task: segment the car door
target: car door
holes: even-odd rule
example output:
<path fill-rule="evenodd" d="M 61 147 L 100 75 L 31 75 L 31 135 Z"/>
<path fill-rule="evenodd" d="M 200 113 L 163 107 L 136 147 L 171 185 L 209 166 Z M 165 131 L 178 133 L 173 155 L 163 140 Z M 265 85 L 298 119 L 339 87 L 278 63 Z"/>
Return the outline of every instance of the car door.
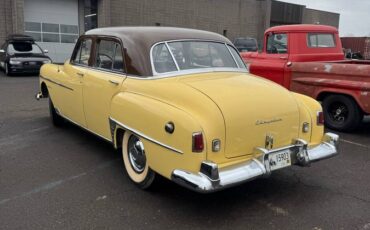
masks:
<path fill-rule="evenodd" d="M 93 39 L 88 37 L 81 37 L 77 44 L 72 56 L 70 62 L 65 64 L 63 69 L 65 74 L 63 78 L 63 82 L 70 90 L 63 89 L 59 89 L 65 92 L 60 94 L 58 104 L 58 108 L 62 114 L 64 116 L 81 126 L 87 128 L 86 124 L 83 101 L 83 80 L 91 63 L 90 58 L 91 60 L 92 47 Z"/>
<path fill-rule="evenodd" d="M 108 37 L 101 38 L 97 37 L 95 45 L 95 52 L 92 67 L 87 73 L 84 78 L 83 98 L 86 120 L 88 129 L 101 136 L 107 139 L 111 139 L 109 120 L 111 100 L 116 94 L 120 92 L 121 86 L 126 77 L 124 69 L 124 61 L 123 48 L 120 40 Z"/>
<path fill-rule="evenodd" d="M 288 36 L 286 33 L 272 34 L 267 35 L 265 52 L 260 55 L 258 62 L 253 63 L 253 68 L 252 72 L 257 75 L 267 78 L 281 85 L 284 85 L 284 81 L 285 67 L 288 61 Z"/>

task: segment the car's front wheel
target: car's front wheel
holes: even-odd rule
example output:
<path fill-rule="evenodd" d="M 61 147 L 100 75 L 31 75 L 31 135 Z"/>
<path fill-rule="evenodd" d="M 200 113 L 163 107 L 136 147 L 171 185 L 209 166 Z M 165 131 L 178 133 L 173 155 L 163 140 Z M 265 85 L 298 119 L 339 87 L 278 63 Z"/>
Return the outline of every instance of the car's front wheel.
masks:
<path fill-rule="evenodd" d="M 5 74 L 6 76 L 10 76 L 11 74 L 11 70 L 9 68 L 8 63 L 5 63 Z"/>
<path fill-rule="evenodd" d="M 122 153 L 124 165 L 127 173 L 129 177 L 136 185 L 142 189 L 147 189 L 153 184 L 155 177 L 155 172 L 150 169 L 147 160 L 146 155 L 146 151 L 143 143 L 141 139 L 136 135 L 128 131 L 126 131 L 123 137 L 122 146 Z"/>
<path fill-rule="evenodd" d="M 362 112 L 356 102 L 351 98 L 344 95 L 331 95 L 326 97 L 323 101 L 323 107 L 325 118 L 325 123 L 327 127 L 340 131 L 351 131 L 357 128 L 361 122 L 363 118 Z"/>
<path fill-rule="evenodd" d="M 61 127 L 64 123 L 64 121 L 63 117 L 62 117 L 57 113 L 52 101 L 49 96 L 49 112 L 51 120 L 53 125 L 57 127 Z"/>

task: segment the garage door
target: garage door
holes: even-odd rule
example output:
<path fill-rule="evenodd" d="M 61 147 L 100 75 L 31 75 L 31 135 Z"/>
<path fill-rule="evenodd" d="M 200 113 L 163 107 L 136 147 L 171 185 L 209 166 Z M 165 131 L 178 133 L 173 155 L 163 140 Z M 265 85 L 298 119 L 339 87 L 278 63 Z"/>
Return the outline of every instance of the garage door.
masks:
<path fill-rule="evenodd" d="M 32 36 L 42 48 L 49 51 L 49 56 L 52 58 L 53 62 L 61 63 L 70 57 L 75 43 L 78 37 L 79 32 L 78 21 L 78 0 L 24 0 L 24 11 L 25 33 Z"/>

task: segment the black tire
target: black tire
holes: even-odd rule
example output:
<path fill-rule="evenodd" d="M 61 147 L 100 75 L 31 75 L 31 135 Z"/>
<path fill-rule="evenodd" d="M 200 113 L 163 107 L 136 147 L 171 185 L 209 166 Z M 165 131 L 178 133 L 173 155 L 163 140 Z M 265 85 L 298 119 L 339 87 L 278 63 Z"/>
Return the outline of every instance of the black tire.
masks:
<path fill-rule="evenodd" d="M 143 144 L 138 136 L 128 131 L 126 131 L 123 137 L 122 144 L 122 154 L 124 166 L 127 174 L 132 182 L 141 189 L 146 190 L 152 188 L 155 181 L 156 173 L 152 170 L 150 168 L 146 160 L 145 151 Z M 137 142 L 138 140 L 142 146 L 140 149 L 143 154 L 142 159 L 140 163 L 140 167 L 134 166 L 132 162 L 132 157 L 130 161 L 130 152 L 129 148 L 133 147 L 132 144 Z M 134 139 L 132 142 L 132 137 Z M 137 161 L 137 158 L 134 160 Z"/>
<path fill-rule="evenodd" d="M 347 96 L 343 95 L 330 95 L 325 97 L 323 101 L 323 108 L 324 112 L 325 124 L 328 128 L 336 130 L 341 131 L 347 132 L 355 130 L 361 123 L 363 118 L 363 114 L 361 110 L 355 101 L 351 98 Z"/>
<path fill-rule="evenodd" d="M 9 71 L 8 63 L 5 63 L 4 72 L 6 76 L 11 76 L 11 74 L 12 74 L 10 70 Z"/>
<path fill-rule="evenodd" d="M 49 99 L 49 111 L 51 120 L 53 125 L 57 127 L 59 127 L 63 126 L 64 122 L 64 119 L 59 115 L 58 115 L 50 98 Z"/>

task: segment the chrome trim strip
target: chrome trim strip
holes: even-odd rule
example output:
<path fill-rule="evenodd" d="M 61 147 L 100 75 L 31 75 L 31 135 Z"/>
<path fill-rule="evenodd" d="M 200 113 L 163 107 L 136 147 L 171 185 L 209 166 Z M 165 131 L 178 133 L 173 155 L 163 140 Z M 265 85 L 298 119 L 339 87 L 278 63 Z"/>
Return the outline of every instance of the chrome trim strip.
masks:
<path fill-rule="evenodd" d="M 43 79 L 57 85 L 69 90 L 74 91 L 73 89 L 62 84 L 49 79 L 50 78 L 46 78 L 40 75 L 39 77 L 42 79 Z"/>
<path fill-rule="evenodd" d="M 86 131 L 90 132 L 90 133 L 95 135 L 99 137 L 108 142 L 113 143 L 113 141 L 108 139 L 103 136 L 101 136 L 101 135 L 94 132 L 87 128 L 86 128 L 75 122 L 66 116 L 61 113 L 59 109 L 55 108 L 56 111 L 58 115 L 62 117 L 73 124 L 85 130 Z"/>
<path fill-rule="evenodd" d="M 215 72 L 231 72 L 246 73 L 250 73 L 245 69 L 225 68 L 201 68 L 203 69 L 186 70 L 171 72 L 163 74 L 153 76 L 143 77 L 138 77 L 130 75 L 127 75 L 127 78 L 141 80 L 154 80 L 166 78 L 177 77 L 179 77 L 194 74 L 208 73 Z"/>
<path fill-rule="evenodd" d="M 166 41 L 165 44 L 174 62 L 176 66 L 178 72 L 179 71 L 180 71 L 179 65 L 178 64 L 172 51 L 170 47 Z"/>
<path fill-rule="evenodd" d="M 238 68 L 241 68 L 235 58 L 231 51 L 229 46 L 225 43 L 224 43 L 228 50 L 235 63 Z"/>
<path fill-rule="evenodd" d="M 128 126 L 123 124 L 111 117 L 109 119 L 115 123 L 119 126 L 134 133 L 139 136 L 151 142 L 161 146 L 167 149 L 175 152 L 181 154 L 183 154 L 183 151 L 177 149 L 160 142 L 138 131 Z"/>

